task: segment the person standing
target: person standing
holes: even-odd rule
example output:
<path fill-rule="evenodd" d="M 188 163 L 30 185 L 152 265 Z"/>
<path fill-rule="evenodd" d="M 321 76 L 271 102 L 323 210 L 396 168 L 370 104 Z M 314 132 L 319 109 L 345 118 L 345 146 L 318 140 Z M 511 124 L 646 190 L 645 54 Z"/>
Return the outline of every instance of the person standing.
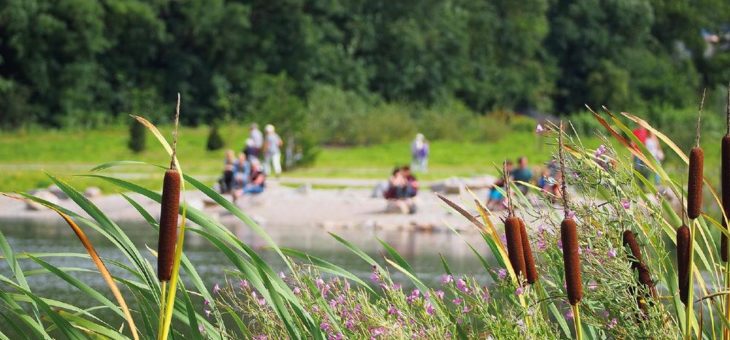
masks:
<path fill-rule="evenodd" d="M 659 140 L 657 136 L 650 131 L 649 130 L 647 137 L 644 142 L 647 149 L 655 159 L 657 163 L 661 165 L 661 163 L 664 159 L 664 154 Z M 658 173 L 654 173 L 653 178 L 654 184 L 659 184 L 659 177 Z"/>
<path fill-rule="evenodd" d="M 281 147 L 283 144 L 282 140 L 276 132 L 274 126 L 268 123 L 265 128 L 265 132 L 266 134 L 264 142 L 264 168 L 266 174 L 270 174 L 273 172 L 278 177 L 282 171 L 281 166 Z"/>
<path fill-rule="evenodd" d="M 516 185 L 520 191 L 524 194 L 526 194 L 528 190 L 528 186 L 525 185 L 525 183 L 531 183 L 533 176 L 532 171 L 529 166 L 527 157 L 522 156 L 517 159 L 518 167 L 511 172 L 513 180 L 517 182 Z"/>
<path fill-rule="evenodd" d="M 250 144 L 247 139 L 246 149 L 250 147 L 251 151 L 252 152 L 248 155 L 260 159 L 261 155 L 262 147 L 263 149 L 264 139 L 262 133 L 259 129 L 257 123 L 252 123 L 250 127 L 249 134 L 249 138 L 252 142 Z"/>
<path fill-rule="evenodd" d="M 412 163 L 411 167 L 414 171 L 421 172 L 427 172 L 429 151 L 429 144 L 425 139 L 424 134 L 418 133 L 411 146 L 412 156 Z"/>

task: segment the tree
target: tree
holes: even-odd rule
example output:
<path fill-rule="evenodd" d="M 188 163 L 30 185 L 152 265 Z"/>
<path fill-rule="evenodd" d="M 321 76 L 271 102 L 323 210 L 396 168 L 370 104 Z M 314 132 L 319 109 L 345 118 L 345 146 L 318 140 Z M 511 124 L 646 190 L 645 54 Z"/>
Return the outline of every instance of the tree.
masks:
<path fill-rule="evenodd" d="M 132 120 L 129 126 L 129 136 L 128 145 L 129 149 L 136 153 L 144 151 L 146 147 L 146 134 L 145 127 L 141 124 L 136 121 L 137 120 Z"/>
<path fill-rule="evenodd" d="M 213 151 L 218 150 L 224 147 L 225 143 L 219 133 L 217 124 L 213 123 L 210 127 L 210 131 L 207 139 L 206 148 L 209 151 Z"/>

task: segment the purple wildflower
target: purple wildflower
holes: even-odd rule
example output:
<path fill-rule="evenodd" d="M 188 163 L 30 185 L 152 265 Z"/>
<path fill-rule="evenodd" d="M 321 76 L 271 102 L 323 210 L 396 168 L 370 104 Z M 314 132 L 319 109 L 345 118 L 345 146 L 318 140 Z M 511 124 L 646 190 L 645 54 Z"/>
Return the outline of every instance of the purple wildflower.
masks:
<path fill-rule="evenodd" d="M 505 279 L 507 275 L 507 273 L 506 269 L 502 268 L 498 270 L 498 278 L 501 280 Z"/>
<path fill-rule="evenodd" d="M 524 291 L 523 287 L 519 286 L 521 287 L 517 287 L 517 289 L 515 291 L 515 295 L 519 296 L 523 294 L 524 292 Z"/>
<path fill-rule="evenodd" d="M 484 299 L 482 300 L 489 301 L 490 299 L 490 293 L 488 289 L 489 288 L 485 286 L 483 289 L 481 296 Z"/>
<path fill-rule="evenodd" d="M 371 267 L 373 268 L 372 272 L 370 276 L 371 281 L 372 281 L 375 283 L 379 283 L 381 280 L 381 278 L 378 272 L 378 270 L 376 266 Z"/>
<path fill-rule="evenodd" d="M 293 290 L 293 292 L 296 296 L 297 295 L 301 294 L 301 289 L 297 286 L 295 286 Z"/>
<path fill-rule="evenodd" d="M 563 248 L 562 240 L 560 239 L 557 240 L 557 245 L 558 247 L 562 252 Z"/>
<path fill-rule="evenodd" d="M 240 288 L 244 289 L 248 289 L 249 288 L 249 284 L 247 280 L 243 279 L 245 280 L 241 280 L 239 283 Z"/>
<path fill-rule="evenodd" d="M 374 328 L 370 329 L 371 339 L 379 336 L 384 334 L 385 332 L 385 328 L 383 327 L 376 327 L 378 328 Z"/>
<path fill-rule="evenodd" d="M 442 300 L 444 296 L 444 292 L 442 290 L 439 290 L 435 291 L 435 294 L 438 299 Z"/>
<path fill-rule="evenodd" d="M 280 271 L 279 274 L 278 274 L 281 279 L 286 279 L 286 274 L 285 276 L 284 272 Z"/>
<path fill-rule="evenodd" d="M 451 275 L 443 275 L 441 278 L 441 283 L 444 284 L 448 284 L 452 282 L 453 282 L 453 276 Z"/>
<path fill-rule="evenodd" d="M 466 281 L 462 279 L 459 279 L 456 284 L 458 289 L 465 293 L 468 293 L 469 291 L 469 290 L 466 284 Z"/>
<path fill-rule="evenodd" d="M 461 304 L 463 300 L 461 298 L 457 297 L 453 299 L 452 302 L 453 303 L 457 305 Z"/>
<path fill-rule="evenodd" d="M 567 217 L 572 219 L 573 218 L 576 216 L 574 211 L 569 209 L 567 211 Z"/>
<path fill-rule="evenodd" d="M 345 327 L 349 330 L 353 330 L 355 326 L 355 321 L 351 319 L 347 319 L 345 322 Z"/>
<path fill-rule="evenodd" d="M 540 239 L 539 237 L 537 244 L 538 248 L 540 251 L 544 251 L 547 247 L 547 245 L 544 239 L 541 237 Z"/>
<path fill-rule="evenodd" d="M 330 324 L 325 321 L 323 321 L 320 325 L 320 329 L 321 329 L 326 332 L 330 330 L 331 328 Z"/>
<path fill-rule="evenodd" d="M 537 124 L 535 131 L 535 132 L 539 134 L 545 131 L 544 127 L 540 124 Z"/>
<path fill-rule="evenodd" d="M 216 283 L 213 288 L 213 292 L 214 294 L 218 294 L 219 293 L 221 289 L 218 283 Z"/>
<path fill-rule="evenodd" d="M 336 334 L 332 334 L 328 336 L 328 340 L 342 340 L 344 338 L 342 333 L 338 333 Z"/>
<path fill-rule="evenodd" d="M 252 338 L 254 340 L 268 340 L 268 337 L 266 335 L 260 334 L 262 335 L 257 335 Z"/>
<path fill-rule="evenodd" d="M 569 310 L 565 313 L 565 318 L 568 320 L 572 320 L 574 317 L 573 310 L 571 309 Z"/>
<path fill-rule="evenodd" d="M 427 302 L 424 307 L 425 307 L 425 310 L 428 315 L 433 315 L 434 313 L 434 308 L 430 302 Z"/>
<path fill-rule="evenodd" d="M 462 313 L 469 313 L 471 310 L 471 308 L 466 304 L 465 303 L 462 309 Z"/>
<path fill-rule="evenodd" d="M 204 312 L 206 316 L 207 317 L 209 318 L 211 314 L 211 310 L 205 309 L 204 308 Z"/>
<path fill-rule="evenodd" d="M 614 318 L 607 324 L 607 327 L 608 329 L 612 329 L 617 326 L 617 320 L 618 319 Z"/>
<path fill-rule="evenodd" d="M 630 201 L 626 199 L 625 199 L 621 201 L 621 203 L 624 209 L 628 210 L 629 209 L 631 205 L 630 206 Z"/>
<path fill-rule="evenodd" d="M 388 309 L 388 314 L 391 315 L 399 315 L 400 313 L 400 312 L 395 306 L 391 305 L 390 305 Z"/>
<path fill-rule="evenodd" d="M 595 157 L 598 158 L 605 154 L 607 151 L 607 149 L 605 145 L 601 144 L 596 150 L 594 154 Z"/>
<path fill-rule="evenodd" d="M 598 285 L 596 281 L 595 280 L 591 280 L 588 284 L 588 285 L 589 290 L 594 290 L 598 288 Z"/>
<path fill-rule="evenodd" d="M 206 299 L 205 298 L 203 302 L 204 306 L 206 306 L 210 305 L 210 301 Z"/>
<path fill-rule="evenodd" d="M 614 248 L 610 248 L 608 252 L 608 256 L 611 258 L 615 258 L 617 255 L 617 250 Z"/>

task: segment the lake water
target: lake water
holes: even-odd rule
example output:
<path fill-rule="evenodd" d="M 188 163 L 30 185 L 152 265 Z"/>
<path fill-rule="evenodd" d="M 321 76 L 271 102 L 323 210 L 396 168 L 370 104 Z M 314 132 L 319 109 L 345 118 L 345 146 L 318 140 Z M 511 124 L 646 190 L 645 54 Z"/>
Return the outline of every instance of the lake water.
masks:
<path fill-rule="evenodd" d="M 428 284 L 436 286 L 444 272 L 439 255 L 445 256 L 453 273 L 464 273 L 480 277 L 486 282 L 488 277 L 479 261 L 463 240 L 467 239 L 481 254 L 493 260 L 484 242 L 477 233 L 466 233 L 462 237 L 451 232 L 421 233 L 408 231 L 382 230 L 345 229 L 337 231 L 338 235 L 360 247 L 375 259 L 382 260 L 382 248 L 377 241 L 376 237 L 390 244 L 412 265 L 418 277 Z M 59 219 L 58 221 L 0 220 L 0 229 L 16 253 L 86 253 L 71 229 Z M 370 266 L 345 248 L 321 228 L 301 228 L 294 226 L 273 227 L 266 230 L 279 246 L 297 249 L 322 258 L 349 270 L 365 280 L 370 274 Z M 186 236 L 184 251 L 209 287 L 225 279 L 226 271 L 233 268 L 226 257 L 204 239 L 190 231 Z M 90 302 L 87 297 L 61 279 L 51 274 L 36 274 L 27 278 L 34 293 L 47 297 L 54 297 L 73 304 L 86 305 Z M 150 226 L 136 222 L 130 223 L 118 222 L 139 250 L 155 265 L 156 261 L 146 248 L 157 249 L 157 236 Z M 283 266 L 274 253 L 266 249 L 265 244 L 250 228 L 241 225 L 229 227 L 239 238 L 258 251 L 272 265 L 279 271 Z M 126 260 L 118 250 L 102 236 L 92 230 L 85 230 L 98 252 L 104 259 Z M 96 269 L 89 259 L 75 257 L 52 257 L 44 260 L 60 267 Z M 105 285 L 98 274 L 75 274 L 79 279 L 105 293 Z M 392 270 L 394 279 L 406 286 L 411 286 L 406 278 Z M 0 261 L 0 274 L 12 276 L 5 261 Z M 39 267 L 28 260 L 22 260 L 21 264 L 25 270 Z M 122 274 L 120 270 L 108 264 L 113 274 Z"/>

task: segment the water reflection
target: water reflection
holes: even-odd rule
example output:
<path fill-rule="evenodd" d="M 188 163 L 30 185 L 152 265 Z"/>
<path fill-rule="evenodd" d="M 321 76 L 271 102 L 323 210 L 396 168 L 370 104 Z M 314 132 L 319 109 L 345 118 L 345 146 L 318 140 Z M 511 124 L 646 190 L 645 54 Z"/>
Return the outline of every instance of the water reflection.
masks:
<path fill-rule="evenodd" d="M 383 250 L 377 239 L 387 242 L 409 261 L 419 277 L 428 284 L 436 285 L 444 270 L 439 256 L 444 255 L 454 273 L 476 274 L 486 281 L 488 276 L 483 273 L 483 267 L 464 240 L 468 240 L 483 256 L 488 254 L 488 248 L 477 233 L 468 233 L 460 236 L 450 232 L 440 233 L 416 233 L 402 230 L 342 229 L 335 233 L 358 246 L 371 256 L 381 261 Z M 56 253 L 57 256 L 43 258 L 48 262 L 71 271 L 75 268 L 95 269 L 88 258 L 70 256 L 69 253 L 86 253 L 80 243 L 68 226 L 59 221 L 0 220 L 0 228 L 14 250 L 18 253 Z M 321 228 L 299 228 L 295 226 L 267 227 L 267 232 L 278 245 L 304 251 L 343 267 L 366 279 L 370 272 L 369 266 L 339 243 Z M 200 235 L 190 233 L 186 236 L 185 253 L 209 286 L 224 279 L 226 274 L 232 267 L 226 257 Z M 35 292 L 45 296 L 63 293 L 67 302 L 84 305 L 87 298 L 62 280 L 49 274 L 35 274 L 28 278 L 30 286 Z M 157 235 L 149 225 L 136 222 L 119 222 L 120 226 L 140 251 L 154 266 L 155 260 L 148 249 L 157 249 Z M 228 226 L 234 234 L 254 249 L 277 270 L 283 269 L 283 265 L 272 251 L 267 249 L 265 241 L 250 228 L 241 223 Z M 88 226 L 80 225 L 86 232 L 102 258 L 129 263 L 113 244 Z M 92 273 L 73 273 L 94 288 L 101 288 L 105 286 L 100 277 Z M 40 267 L 28 260 L 22 260 L 21 264 L 25 270 Z M 129 277 L 128 273 L 110 265 L 113 274 Z M 0 272 L 10 276 L 7 264 L 3 260 L 0 265 Z M 394 278 L 408 287 L 407 279 L 395 273 Z"/>

